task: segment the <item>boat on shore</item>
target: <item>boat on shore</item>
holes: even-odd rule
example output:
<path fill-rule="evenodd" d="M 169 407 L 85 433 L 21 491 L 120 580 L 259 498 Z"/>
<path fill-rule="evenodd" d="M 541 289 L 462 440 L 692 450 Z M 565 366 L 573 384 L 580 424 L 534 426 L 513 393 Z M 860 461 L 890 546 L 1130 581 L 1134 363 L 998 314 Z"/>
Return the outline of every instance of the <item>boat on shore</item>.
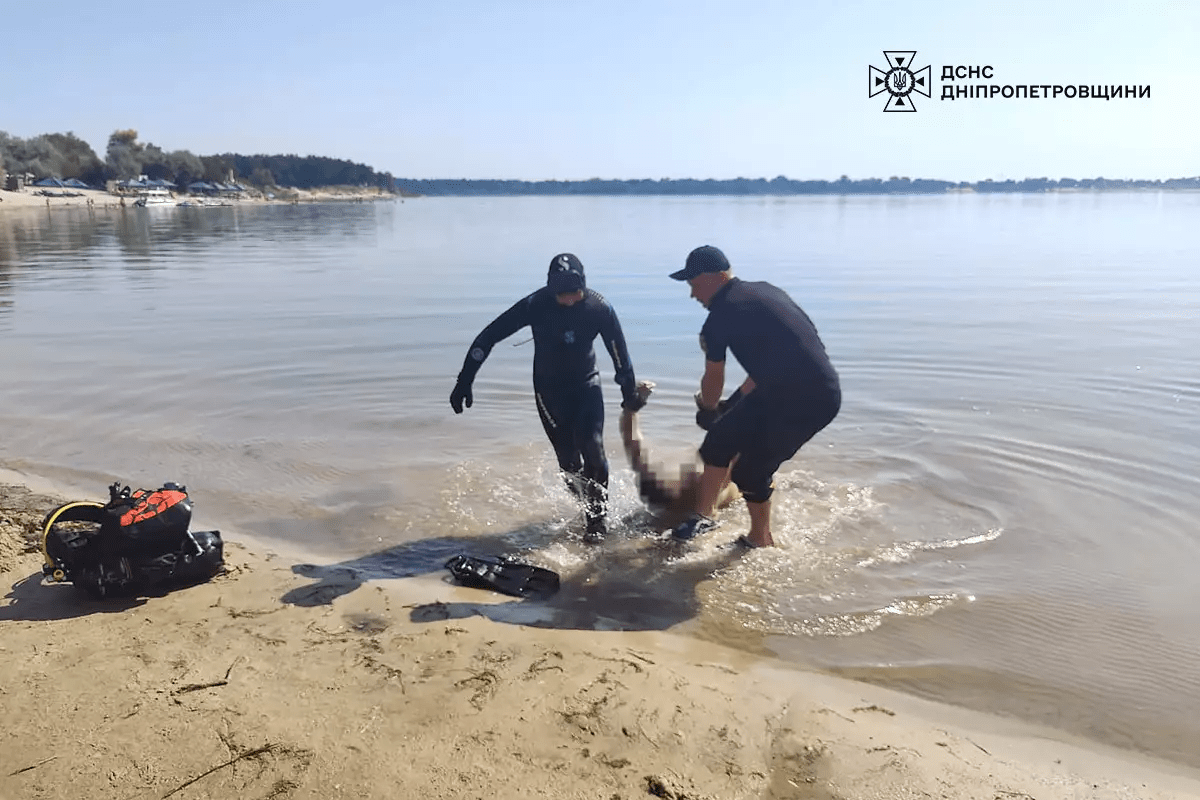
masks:
<path fill-rule="evenodd" d="M 204 207 L 228 207 L 234 205 L 231 202 L 219 199 L 196 198 L 179 201 L 175 204 L 181 207 L 199 208 Z"/>
<path fill-rule="evenodd" d="M 161 206 L 175 206 L 175 201 L 171 195 L 166 189 L 150 188 L 141 193 L 133 205 L 138 207 Z"/>

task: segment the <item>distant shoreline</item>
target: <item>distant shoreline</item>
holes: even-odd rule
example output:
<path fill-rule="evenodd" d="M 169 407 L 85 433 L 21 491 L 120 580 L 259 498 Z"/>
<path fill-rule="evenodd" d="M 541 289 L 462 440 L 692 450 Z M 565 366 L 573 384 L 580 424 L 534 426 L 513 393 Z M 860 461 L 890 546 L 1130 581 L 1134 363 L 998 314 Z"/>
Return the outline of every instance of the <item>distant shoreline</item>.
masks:
<path fill-rule="evenodd" d="M 91 189 L 72 191 L 51 189 L 49 195 L 41 194 L 42 189 L 27 187 L 17 191 L 0 190 L 0 214 L 6 210 L 68 207 L 98 209 L 135 208 L 136 194 L 120 195 L 103 190 Z M 398 199 L 400 196 L 377 189 L 347 190 L 330 188 L 309 190 L 293 189 L 278 189 L 279 194 L 269 198 L 257 194 L 227 199 L 210 198 L 212 206 L 275 205 L 326 202 L 372 202 Z M 202 207 L 204 198 L 184 193 L 172 195 L 173 205 L 187 203 Z"/>
<path fill-rule="evenodd" d="M 400 193 L 395 196 L 401 199 L 440 197 L 676 197 L 753 197 L 774 198 L 800 196 L 848 197 L 978 195 L 994 195 L 1140 193 L 1168 192 L 1173 193 L 1200 192 L 1200 187 L 1178 188 L 1156 187 L 1149 188 L 1108 187 L 1104 188 L 1059 188 L 1034 191 L 1012 190 L 1002 191 L 990 190 L 978 191 L 970 188 L 935 191 L 909 190 L 905 191 L 809 192 L 740 192 L 728 191 L 690 192 L 641 192 L 635 193 L 598 191 L 554 192 L 550 191 L 476 192 L 443 192 L 427 194 Z"/>
<path fill-rule="evenodd" d="M 395 179 L 396 190 L 403 196 L 521 196 L 525 195 L 698 196 L 885 195 L 905 194 L 937 195 L 958 193 L 1001 194 L 1102 191 L 1200 191 L 1200 177 L 1176 178 L 1164 180 L 1118 180 L 1101 178 L 1052 180 L 1047 178 L 972 182 L 900 177 L 854 180 L 844 177 L 836 181 L 814 180 L 793 180 L 781 176 L 771 180 L 741 178 L 724 180 L 708 179 L 617 180 L 597 179 L 578 181 L 533 181 L 490 179 Z"/>
<path fill-rule="evenodd" d="M 273 197 L 254 195 L 229 199 L 204 198 L 186 194 L 173 195 L 171 206 L 202 207 L 326 203 L 371 202 L 440 197 L 745 197 L 833 196 L 842 197 L 867 196 L 935 196 L 977 194 L 1049 194 L 1187 192 L 1200 191 L 1200 187 L 1156 186 L 1053 187 L 1039 190 L 989 189 L 981 190 L 968 186 L 937 190 L 901 189 L 870 191 L 724 191 L 711 190 L 690 192 L 668 191 L 649 192 L 533 190 L 437 190 L 424 194 L 408 191 L 394 193 L 373 189 L 359 191 L 337 190 L 280 190 L 281 194 Z M 93 189 L 64 193 L 51 190 L 50 196 L 28 187 L 17 191 L 0 190 L 0 213 L 18 209 L 87 208 L 92 210 L 134 208 L 137 195 L 121 195 Z"/>

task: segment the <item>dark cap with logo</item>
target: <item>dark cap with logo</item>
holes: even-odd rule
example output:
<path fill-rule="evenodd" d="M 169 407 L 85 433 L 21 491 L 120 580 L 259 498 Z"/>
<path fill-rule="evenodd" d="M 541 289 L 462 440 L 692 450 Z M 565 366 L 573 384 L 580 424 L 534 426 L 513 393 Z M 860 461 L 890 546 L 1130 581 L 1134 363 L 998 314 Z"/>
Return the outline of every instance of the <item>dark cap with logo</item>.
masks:
<path fill-rule="evenodd" d="M 690 280 L 702 274 L 729 271 L 731 267 L 729 261 L 721 250 L 713 246 L 706 245 L 694 249 L 687 257 L 684 268 L 670 274 L 671 279 L 685 281 Z"/>
<path fill-rule="evenodd" d="M 547 280 L 547 287 L 555 294 L 569 293 L 579 291 L 585 288 L 584 268 L 581 262 L 573 253 L 563 253 L 554 257 L 550 263 Z"/>

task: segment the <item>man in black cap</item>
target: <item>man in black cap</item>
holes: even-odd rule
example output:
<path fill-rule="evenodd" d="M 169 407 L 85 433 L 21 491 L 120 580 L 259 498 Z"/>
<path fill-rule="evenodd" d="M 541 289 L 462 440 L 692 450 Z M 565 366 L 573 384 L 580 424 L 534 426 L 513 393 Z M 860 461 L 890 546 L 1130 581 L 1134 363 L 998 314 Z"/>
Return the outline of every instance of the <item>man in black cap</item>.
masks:
<path fill-rule="evenodd" d="M 683 267 L 669 277 L 690 283 L 691 295 L 709 310 L 699 340 L 707 362 L 697 397 L 697 424 L 707 432 L 699 453 L 704 463 L 695 514 L 672 531 L 673 538 L 686 540 L 717 525 L 710 517 L 723 482 L 730 477 L 745 497 L 750 518 L 750 532 L 738 542 L 749 547 L 774 546 L 770 517 L 774 475 L 779 467 L 836 417 L 841 405 L 840 381 L 814 325 L 804 311 L 782 290 L 766 282 L 747 282 L 733 277 L 729 261 L 718 247 L 704 246 L 691 251 Z M 731 351 L 749 377 L 723 401 L 726 353 Z"/>
<path fill-rule="evenodd" d="M 532 329 L 534 344 L 533 384 L 536 404 L 544 429 L 554 449 L 569 490 L 582 502 L 586 520 L 585 541 L 596 543 L 605 538 L 609 470 L 603 442 L 604 400 L 592 343 L 599 334 L 614 363 L 616 381 L 622 389 L 622 408 L 636 413 L 645 403 L 636 390 L 636 380 L 617 315 L 602 295 L 586 287 L 583 265 L 575 255 L 566 252 L 551 259 L 546 286 L 523 298 L 489 324 L 473 341 L 449 400 L 456 414 L 473 404 L 472 381 L 495 344 L 528 325 Z"/>

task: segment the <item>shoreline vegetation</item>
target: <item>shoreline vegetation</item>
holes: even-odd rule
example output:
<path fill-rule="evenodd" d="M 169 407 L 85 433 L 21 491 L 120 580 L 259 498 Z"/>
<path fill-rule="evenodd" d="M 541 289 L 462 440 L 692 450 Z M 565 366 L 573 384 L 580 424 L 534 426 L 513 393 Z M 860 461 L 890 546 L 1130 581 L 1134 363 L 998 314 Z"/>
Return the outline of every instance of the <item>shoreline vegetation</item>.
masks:
<path fill-rule="evenodd" d="M 1200 191 L 1200 176 L 1163 179 L 1037 178 L 967 181 L 901 177 L 853 179 L 843 174 L 837 181 L 793 179 L 781 175 L 774 178 L 695 179 L 691 178 L 555 180 L 400 178 L 351 161 L 320 156 L 219 154 L 200 157 L 186 150 L 166 151 L 151 143 L 139 142 L 137 130 L 127 129 L 111 133 L 103 161 L 88 144 L 71 133 L 41 135 L 25 140 L 0 131 L 0 189 L 21 193 L 40 181 L 78 181 L 94 190 L 141 177 L 151 181 L 167 181 L 181 192 L 198 182 L 239 183 L 249 187 L 249 196 L 293 202 L 395 197 L 591 195 L 644 196 L 931 195 L 954 193 L 1030 193 L 1108 191 Z"/>
<path fill-rule="evenodd" d="M 740 651 L 665 632 L 633 632 L 508 623 L 484 610 L 497 603 L 520 604 L 483 591 L 458 587 L 434 575 L 384 581 L 314 564 L 302 553 L 282 553 L 227 529 L 226 571 L 209 582 L 159 596 L 94 602 L 69 585 L 43 584 L 38 537 L 42 517 L 65 500 L 60 487 L 31 474 L 0 468 L 0 627 L 0 710 L 5 720 L 0 759 L 0 797 L 51 800 L 103 797 L 143 800 L 251 797 L 278 800 L 337 798 L 661 798 L 672 800 L 856 800 L 933 797 L 949 800 L 1180 800 L 1200 797 L 1200 772 L 1012 720 L 944 706 L 872 685 L 796 669 L 762 654 Z"/>
<path fill-rule="evenodd" d="M 200 156 L 185 150 L 167 151 L 151 143 L 139 142 L 136 129 L 116 130 L 109 136 L 104 160 L 87 143 L 73 134 L 45 134 L 27 139 L 0 132 L 0 201 L 33 193 L 40 205 L 59 205 L 72 198 L 87 205 L 105 204 L 130 205 L 140 193 L 121 191 L 132 180 L 144 189 L 152 186 L 160 201 L 164 191 L 169 201 L 198 200 L 215 187 L 221 194 L 233 187 L 238 197 L 222 197 L 229 201 L 249 199 L 288 202 L 317 201 L 392 197 L 396 194 L 393 176 L 351 161 L 318 156 L 225 154 Z"/>
<path fill-rule="evenodd" d="M 1149 180 L 1046 178 L 1013 180 L 966 182 L 898 177 L 852 180 L 845 176 L 836 181 L 816 180 L 795 180 L 780 176 L 773 179 L 666 179 L 611 180 L 595 178 L 581 181 L 538 181 L 459 179 L 394 179 L 397 192 L 405 196 L 441 196 L 600 195 L 636 196 L 641 195 L 785 196 L 792 195 L 838 195 L 1077 192 L 1086 191 L 1155 191 L 1200 190 L 1200 177 Z"/>

